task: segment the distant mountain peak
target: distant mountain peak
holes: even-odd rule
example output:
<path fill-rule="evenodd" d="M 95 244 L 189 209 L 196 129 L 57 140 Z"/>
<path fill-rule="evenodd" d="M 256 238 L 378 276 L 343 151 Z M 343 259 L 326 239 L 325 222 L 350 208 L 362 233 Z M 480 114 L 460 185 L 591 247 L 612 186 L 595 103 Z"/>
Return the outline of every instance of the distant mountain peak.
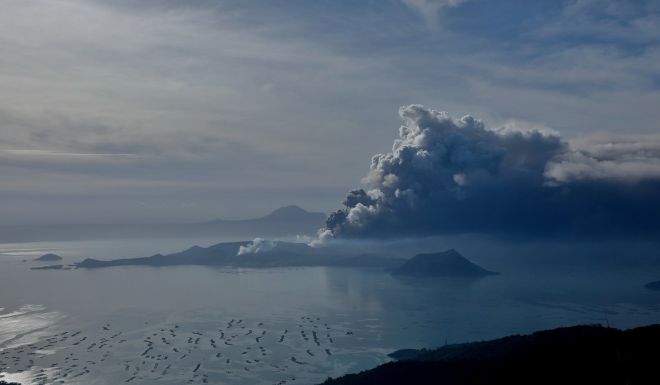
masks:
<path fill-rule="evenodd" d="M 286 220 L 302 218 L 307 218 L 311 215 L 315 215 L 320 214 L 307 211 L 300 207 L 295 205 L 289 205 L 276 209 L 269 214 L 263 218 L 276 219 L 282 219 Z"/>
<path fill-rule="evenodd" d="M 439 252 L 434 254 L 441 255 L 446 258 L 462 258 L 460 259 L 466 258 L 456 250 L 452 248 L 443 252 Z"/>
<path fill-rule="evenodd" d="M 318 212 L 314 212 L 308 211 L 296 205 L 288 205 L 276 209 L 262 217 L 250 219 L 233 219 L 228 220 L 224 219 L 217 219 L 210 222 L 210 223 L 219 222 L 230 222 L 253 221 L 258 221 L 266 219 L 269 220 L 308 220 L 321 218 L 321 225 L 325 219 L 326 214 Z"/>
<path fill-rule="evenodd" d="M 199 226 L 207 226 L 214 231 L 218 233 L 222 233 L 241 234 L 241 236 L 248 236 L 252 239 L 256 237 L 291 236 L 303 234 L 310 235 L 315 234 L 318 229 L 324 225 L 327 216 L 324 213 L 307 211 L 296 205 L 288 205 L 277 209 L 262 217 L 249 219 L 236 219 L 232 220 L 218 219 L 208 222 L 200 224 Z"/>

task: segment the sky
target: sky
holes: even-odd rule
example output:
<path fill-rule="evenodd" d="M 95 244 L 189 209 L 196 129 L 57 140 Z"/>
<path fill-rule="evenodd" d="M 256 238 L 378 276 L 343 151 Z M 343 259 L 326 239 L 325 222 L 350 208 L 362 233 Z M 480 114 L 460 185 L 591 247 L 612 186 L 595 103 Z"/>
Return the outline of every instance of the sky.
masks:
<path fill-rule="evenodd" d="M 630 143 L 608 138 L 633 137 L 642 144 L 647 174 L 657 176 L 660 140 L 660 4 L 656 1 L 574 0 L 570 1 L 408 0 L 320 1 L 152 0 L 4 0 L 0 14 L 0 224 L 177 222 L 260 216 L 280 206 L 294 203 L 312 211 L 333 212 L 369 172 L 372 155 L 390 152 L 404 118 L 399 107 L 417 104 L 458 118 L 469 113 L 493 129 L 560 133 L 562 143 Z M 570 179 L 573 174 L 564 172 L 552 177 Z"/>

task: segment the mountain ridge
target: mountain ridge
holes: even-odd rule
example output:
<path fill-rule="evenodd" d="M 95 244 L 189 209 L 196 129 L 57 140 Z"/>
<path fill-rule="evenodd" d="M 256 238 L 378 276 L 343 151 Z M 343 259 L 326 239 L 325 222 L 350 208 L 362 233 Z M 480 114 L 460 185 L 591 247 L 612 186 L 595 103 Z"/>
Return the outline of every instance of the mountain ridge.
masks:
<path fill-rule="evenodd" d="M 660 374 L 657 370 L 657 363 L 660 359 L 660 353 L 657 348 L 660 343 L 660 325 L 656 324 L 632 329 L 622 330 L 595 325 L 581 325 L 541 331 L 526 335 L 513 335 L 493 340 L 449 345 L 437 349 L 423 350 L 408 349 L 395 352 L 390 356 L 400 356 L 402 360 L 387 363 L 359 373 L 346 375 L 325 381 L 322 385 L 394 385 L 405 384 L 428 385 L 441 384 L 445 385 L 548 384 L 600 384 L 604 385 L 627 384 L 645 384 L 660 383 Z"/>
<path fill-rule="evenodd" d="M 218 218 L 202 223 L 211 224 L 245 222 L 268 221 L 289 221 L 314 219 L 324 221 L 326 217 L 325 213 L 308 211 L 296 205 L 287 205 L 275 209 L 269 213 L 259 217 L 242 219 L 228 219 Z"/>
<path fill-rule="evenodd" d="M 173 237 L 202 237 L 206 236 L 251 238 L 258 237 L 283 237 L 301 235 L 314 235 L 319 228 L 323 227 L 326 217 L 324 213 L 308 211 L 294 205 L 289 205 L 278 208 L 263 216 L 257 218 L 241 219 L 217 219 L 204 222 L 182 223 L 142 224 L 72 224 L 25 226 L 0 226 L 0 242 L 59 241 L 89 240 L 100 239 L 123 239 Z"/>
<path fill-rule="evenodd" d="M 113 260 L 99 260 L 88 258 L 74 265 L 79 268 L 97 268 L 136 265 L 160 267 L 165 266 L 190 265 L 240 267 L 265 268 L 273 267 L 312 266 L 347 267 L 373 267 L 387 269 L 392 269 L 402 264 L 403 259 L 380 256 L 371 256 L 366 258 L 360 255 L 347 255 L 330 248 L 315 248 L 302 243 L 274 241 L 272 246 L 256 253 L 248 252 L 244 254 L 239 254 L 239 249 L 248 247 L 254 242 L 250 241 L 240 241 L 238 242 L 225 242 L 206 247 L 194 246 L 185 250 L 167 255 L 157 254 L 150 257 L 117 259 Z"/>

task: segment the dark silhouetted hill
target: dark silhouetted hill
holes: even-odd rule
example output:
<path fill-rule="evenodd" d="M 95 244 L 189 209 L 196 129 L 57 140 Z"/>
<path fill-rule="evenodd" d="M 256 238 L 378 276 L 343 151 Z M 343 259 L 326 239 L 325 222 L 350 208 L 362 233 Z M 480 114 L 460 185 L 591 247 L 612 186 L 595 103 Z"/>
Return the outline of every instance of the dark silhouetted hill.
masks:
<path fill-rule="evenodd" d="M 523 336 L 517 335 L 489 341 L 445 346 L 436 350 L 408 351 L 404 354 L 405 360 L 387 363 L 367 371 L 327 380 L 323 385 L 480 385 L 577 384 L 621 385 L 660 384 L 660 324 L 623 331 L 599 326 L 579 326 L 543 331 Z"/>
<path fill-rule="evenodd" d="M 408 260 L 378 255 L 368 254 L 353 255 L 345 250 L 339 250 L 331 247 L 315 248 L 303 243 L 296 243 L 280 241 L 265 241 L 269 247 L 261 247 L 259 252 L 239 254 L 239 250 L 250 245 L 252 241 L 241 241 L 239 242 L 225 242 L 207 247 L 194 246 L 183 251 L 165 255 L 158 254 L 148 257 L 107 260 L 98 260 L 89 258 L 75 264 L 78 268 L 100 268 L 118 266 L 162 266 L 191 265 L 265 268 L 269 267 L 316 266 L 341 267 L 367 267 L 380 268 L 403 276 L 424 277 L 428 276 L 436 277 L 477 278 L 495 274 L 472 263 L 453 250 L 441 253 L 429 254 L 420 254 Z"/>
<path fill-rule="evenodd" d="M 55 254 L 49 253 L 47 254 L 45 254 L 40 257 L 35 259 L 35 261 L 42 261 L 46 262 L 59 261 L 63 259 L 61 256 Z"/>
<path fill-rule="evenodd" d="M 455 250 L 451 249 L 444 252 L 424 254 L 418 254 L 409 260 L 392 273 L 396 275 L 415 276 L 442 277 L 481 277 L 498 274 L 487 270 L 471 262 Z"/>
<path fill-rule="evenodd" d="M 645 285 L 645 288 L 655 291 L 660 291 L 660 281 L 653 281 L 655 282 L 651 282 Z"/>
<path fill-rule="evenodd" d="M 403 263 L 402 259 L 373 256 L 348 256 L 331 249 L 323 248 L 314 248 L 302 243 L 272 241 L 272 247 L 257 253 L 249 253 L 238 255 L 240 246 L 248 246 L 252 242 L 244 241 L 242 242 L 224 242 L 206 248 L 195 246 L 180 252 L 166 255 L 158 254 L 148 257 L 103 261 L 92 259 L 87 259 L 75 265 L 80 268 L 100 268 L 104 267 L 137 265 L 156 266 L 191 265 L 242 267 L 258 267 L 323 266 L 352 267 L 373 267 L 389 269 L 399 266 Z"/>

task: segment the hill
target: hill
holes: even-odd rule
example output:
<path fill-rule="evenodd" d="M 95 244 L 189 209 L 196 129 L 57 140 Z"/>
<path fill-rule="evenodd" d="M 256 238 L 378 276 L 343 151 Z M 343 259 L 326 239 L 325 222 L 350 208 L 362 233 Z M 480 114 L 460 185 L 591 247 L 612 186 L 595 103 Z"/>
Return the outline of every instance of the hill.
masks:
<path fill-rule="evenodd" d="M 457 277 L 461 278 L 468 277 L 481 277 L 498 274 L 487 270 L 473 263 L 464 257 L 453 248 L 445 252 L 422 254 L 418 254 L 409 260 L 392 273 L 396 275 L 418 276 L 441 277 Z"/>
<path fill-rule="evenodd" d="M 35 261 L 42 261 L 46 262 L 59 261 L 63 259 L 61 256 L 55 254 L 49 253 L 47 254 L 45 254 L 40 257 L 35 259 Z"/>
<path fill-rule="evenodd" d="M 400 259 L 375 256 L 353 256 L 340 253 L 330 248 L 314 248 L 302 243 L 296 243 L 277 241 L 269 241 L 272 245 L 256 253 L 238 254 L 241 248 L 248 248 L 253 242 L 244 241 L 240 242 L 224 242 L 206 248 L 195 246 L 181 252 L 165 255 L 157 254 L 150 257 L 126 259 L 119 259 L 106 261 L 87 259 L 75 265 L 80 268 L 99 268 L 117 266 L 140 265 L 155 266 L 194 265 L 240 267 L 273 267 L 300 266 L 375 267 L 389 269 L 399 266 L 404 262 Z"/>
<path fill-rule="evenodd" d="M 656 291 L 660 291 L 660 281 L 655 281 L 646 284 L 645 287 L 646 288 L 650 290 Z"/>
<path fill-rule="evenodd" d="M 106 239 L 125 239 L 171 237 L 197 237 L 214 236 L 247 238 L 260 237 L 280 237 L 300 235 L 312 235 L 325 224 L 326 215 L 318 212 L 309 212 L 297 206 L 288 206 L 277 209 L 262 217 L 251 219 L 228 220 L 220 219 L 205 222 L 191 223 L 139 224 L 70 224 L 27 226 L 0 226 L 0 242 L 59 241 Z"/>
<path fill-rule="evenodd" d="M 370 370 L 325 381 L 322 385 L 364 385 L 371 384 L 388 385 L 401 384 L 432 385 L 551 384 L 597 384 L 601 385 L 628 384 L 660 384 L 660 373 L 657 369 L 657 364 L 660 360 L 660 324 L 623 331 L 599 326 L 579 326 L 543 331 L 523 336 L 517 335 L 489 341 L 445 346 L 434 350 L 420 350 L 416 356 L 409 349 L 405 354 L 407 359 L 382 365 Z"/>
<path fill-rule="evenodd" d="M 310 235 L 315 233 L 318 229 L 322 227 L 326 218 L 326 214 L 315 212 L 309 212 L 295 205 L 281 207 L 262 217 L 254 219 L 236 220 L 226 220 L 220 219 L 200 224 L 194 225 L 200 231 L 209 231 L 213 234 L 220 234 L 243 235 L 253 237 L 278 236 L 282 236 L 304 234 Z"/>

